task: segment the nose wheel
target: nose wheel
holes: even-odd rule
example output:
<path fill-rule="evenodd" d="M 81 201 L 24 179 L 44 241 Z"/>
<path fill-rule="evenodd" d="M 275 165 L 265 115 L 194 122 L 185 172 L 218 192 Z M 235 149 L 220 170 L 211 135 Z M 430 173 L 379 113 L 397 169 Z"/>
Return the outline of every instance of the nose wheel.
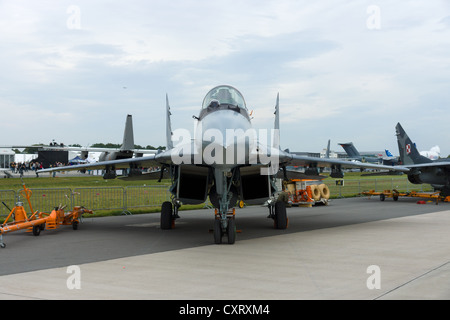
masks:
<path fill-rule="evenodd" d="M 221 244 L 223 236 L 227 235 L 228 244 L 235 244 L 236 235 L 235 214 L 234 209 L 226 215 L 225 219 L 223 219 L 216 209 L 215 213 L 214 228 L 213 232 L 214 234 L 214 240 L 215 244 Z"/>

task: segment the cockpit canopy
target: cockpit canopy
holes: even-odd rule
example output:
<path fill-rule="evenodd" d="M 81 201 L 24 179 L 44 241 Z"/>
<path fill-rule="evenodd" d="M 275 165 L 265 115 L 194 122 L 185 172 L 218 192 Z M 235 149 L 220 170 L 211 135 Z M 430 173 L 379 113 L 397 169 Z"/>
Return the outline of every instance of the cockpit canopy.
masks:
<path fill-rule="evenodd" d="M 246 106 L 245 101 L 242 94 L 236 89 L 230 86 L 222 85 L 223 86 L 218 86 L 210 90 L 205 97 L 202 105 L 202 109 L 207 109 L 205 108 L 212 107 L 222 105 L 230 105 L 238 107 L 247 110 Z"/>

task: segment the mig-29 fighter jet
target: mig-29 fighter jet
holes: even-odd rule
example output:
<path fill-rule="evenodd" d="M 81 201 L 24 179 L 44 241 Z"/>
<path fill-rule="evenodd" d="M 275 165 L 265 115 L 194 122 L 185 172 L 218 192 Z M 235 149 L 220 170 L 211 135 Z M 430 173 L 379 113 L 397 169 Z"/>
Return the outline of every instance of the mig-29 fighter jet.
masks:
<path fill-rule="evenodd" d="M 157 154 L 135 158 L 106 161 L 97 163 L 41 170 L 41 172 L 88 169 L 101 169 L 112 170 L 122 168 L 130 168 L 156 166 L 161 167 L 161 178 L 164 171 L 169 172 L 172 182 L 170 189 L 172 200 L 163 203 L 161 209 L 161 229 L 172 229 L 181 204 L 201 204 L 209 198 L 216 210 L 214 222 L 214 243 L 222 243 L 222 238 L 226 235 L 229 244 L 235 243 L 236 232 L 235 215 L 230 213 L 239 199 L 251 204 L 264 204 L 269 198 L 269 207 L 270 217 L 274 219 L 274 228 L 283 229 L 287 228 L 288 222 L 285 203 L 274 201 L 273 197 L 276 191 L 275 178 L 279 171 L 286 173 L 286 166 L 302 166 L 319 175 L 319 167 L 331 167 L 333 176 L 343 176 L 342 168 L 369 168 L 395 171 L 395 167 L 325 158 L 307 157 L 293 154 L 286 150 L 282 151 L 279 144 L 280 115 L 279 110 L 279 96 L 277 96 L 275 111 L 275 124 L 273 129 L 256 131 L 252 126 L 251 120 L 243 95 L 235 88 L 225 84 L 211 89 L 204 98 L 199 114 L 193 117 L 197 120 L 193 138 L 187 129 L 179 129 L 172 131 L 170 118 L 171 114 L 168 99 L 166 94 L 166 128 L 167 150 Z M 409 169 L 398 169 L 403 172 Z"/>

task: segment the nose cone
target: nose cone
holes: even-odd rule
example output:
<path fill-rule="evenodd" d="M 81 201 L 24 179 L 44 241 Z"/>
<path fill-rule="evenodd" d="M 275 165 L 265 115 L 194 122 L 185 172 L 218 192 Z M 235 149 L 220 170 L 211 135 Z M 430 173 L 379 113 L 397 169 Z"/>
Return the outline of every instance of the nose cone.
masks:
<path fill-rule="evenodd" d="M 240 164 L 248 163 L 249 153 L 256 140 L 256 136 L 249 120 L 241 114 L 236 112 L 232 112 L 225 110 L 220 110 L 204 117 L 198 125 L 196 135 L 196 141 L 198 148 L 202 148 L 203 160 L 206 164 L 213 165 L 217 167 L 222 167 L 231 168 Z"/>

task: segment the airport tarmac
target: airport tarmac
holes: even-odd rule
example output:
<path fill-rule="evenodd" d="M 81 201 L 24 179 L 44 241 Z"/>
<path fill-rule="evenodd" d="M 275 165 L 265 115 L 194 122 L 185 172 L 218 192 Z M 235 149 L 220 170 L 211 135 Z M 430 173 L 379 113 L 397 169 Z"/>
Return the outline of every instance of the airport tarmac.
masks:
<path fill-rule="evenodd" d="M 213 212 L 209 209 L 180 212 L 181 217 L 173 230 L 160 230 L 159 225 L 159 214 L 149 214 L 95 218 L 86 217 L 76 232 L 70 226 L 44 231 L 37 238 L 22 231 L 4 235 L 7 247 L 0 250 L 0 300 L 78 299 L 89 300 L 109 299 L 170 300 L 326 300 L 421 299 L 450 299 L 450 203 L 415 204 L 418 199 L 401 198 L 395 202 L 391 199 L 381 202 L 376 198 L 369 198 L 333 199 L 328 206 L 288 208 L 289 226 L 288 230 L 274 230 L 272 219 L 267 219 L 268 208 L 255 206 L 237 210 L 236 223 L 238 231 L 235 245 L 213 245 Z"/>

